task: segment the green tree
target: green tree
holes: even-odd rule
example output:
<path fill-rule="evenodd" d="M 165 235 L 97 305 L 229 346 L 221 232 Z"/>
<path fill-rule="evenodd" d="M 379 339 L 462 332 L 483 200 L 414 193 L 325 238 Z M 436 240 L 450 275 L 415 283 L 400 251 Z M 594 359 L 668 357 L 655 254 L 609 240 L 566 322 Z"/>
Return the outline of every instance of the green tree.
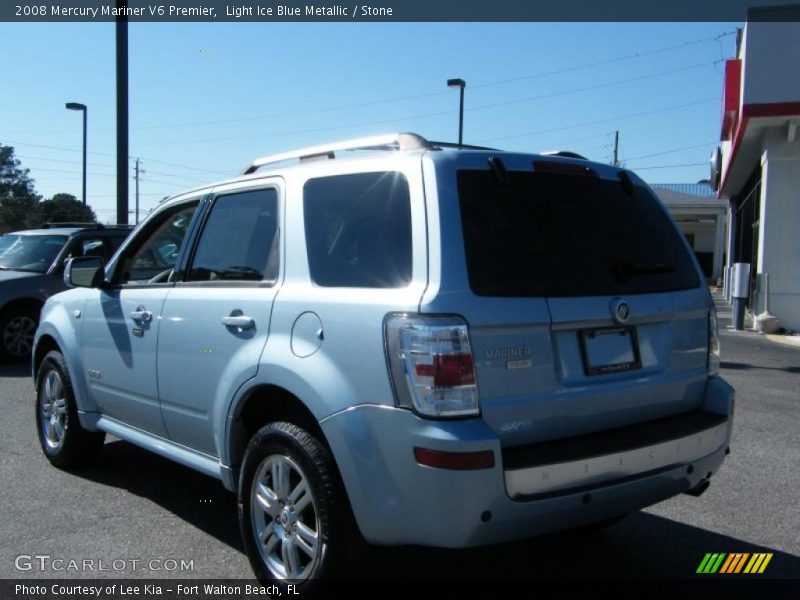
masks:
<path fill-rule="evenodd" d="M 15 158 L 13 147 L 0 144 L 0 233 L 34 226 L 39 223 L 39 207 L 40 197 L 35 191 L 34 182 L 29 175 L 29 170 L 21 168 L 19 160 Z"/>
<path fill-rule="evenodd" d="M 71 194 L 61 193 L 55 195 L 51 198 L 40 203 L 40 218 L 43 223 L 69 222 L 96 223 L 96 216 L 91 207 L 84 204 Z"/>

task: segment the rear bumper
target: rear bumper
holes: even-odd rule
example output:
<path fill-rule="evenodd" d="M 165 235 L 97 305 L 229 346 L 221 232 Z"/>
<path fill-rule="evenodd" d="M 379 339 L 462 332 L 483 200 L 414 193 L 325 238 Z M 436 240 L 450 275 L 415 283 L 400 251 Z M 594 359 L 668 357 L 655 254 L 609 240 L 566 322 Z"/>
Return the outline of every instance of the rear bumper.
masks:
<path fill-rule="evenodd" d="M 568 528 L 628 513 L 697 487 L 721 466 L 730 440 L 734 398 L 733 389 L 718 377 L 708 380 L 704 404 L 693 425 L 686 420 L 681 428 L 642 426 L 641 438 L 615 443 L 607 441 L 592 447 L 570 440 L 518 451 L 502 451 L 498 438 L 481 420 L 433 421 L 422 419 L 408 411 L 381 406 L 361 406 L 327 418 L 321 424 L 340 469 L 360 531 L 369 542 L 381 544 L 417 544 L 445 547 L 465 547 L 509 541 Z M 414 446 L 449 452 L 494 451 L 495 467 L 479 470 L 457 471 L 419 465 L 414 458 Z"/>
<path fill-rule="evenodd" d="M 726 443 L 728 432 L 728 417 L 702 411 L 694 411 L 645 423 L 554 442 L 547 442 L 503 451 L 504 476 L 507 493 L 513 500 L 530 500 L 575 491 L 586 491 L 598 486 L 620 483 L 645 474 L 654 474 L 678 465 L 688 465 L 701 458 L 711 455 Z"/>

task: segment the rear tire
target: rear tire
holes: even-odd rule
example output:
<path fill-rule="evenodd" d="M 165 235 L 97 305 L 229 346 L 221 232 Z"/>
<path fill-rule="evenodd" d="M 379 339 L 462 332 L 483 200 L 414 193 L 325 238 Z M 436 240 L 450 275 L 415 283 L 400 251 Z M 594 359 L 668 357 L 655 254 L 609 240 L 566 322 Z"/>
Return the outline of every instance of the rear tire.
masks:
<path fill-rule="evenodd" d="M 90 463 L 98 458 L 102 450 L 105 438 L 105 432 L 92 432 L 83 428 L 79 421 L 75 399 L 68 370 L 62 354 L 57 351 L 50 351 L 44 358 L 38 370 L 36 381 L 36 426 L 41 448 L 51 464 L 59 468 L 66 469 L 82 466 Z"/>
<path fill-rule="evenodd" d="M 285 593 L 287 584 L 294 584 L 297 591 L 304 594 L 314 591 L 318 580 L 340 574 L 348 556 L 358 545 L 359 538 L 345 493 L 329 449 L 308 432 L 292 423 L 276 422 L 264 426 L 253 436 L 245 452 L 239 483 L 239 519 L 244 546 L 254 573 L 265 584 L 278 584 Z"/>
<path fill-rule="evenodd" d="M 0 359 L 16 362 L 22 362 L 30 357 L 34 337 L 38 324 L 40 311 L 35 306 L 17 306 L 6 310 L 0 317 Z"/>

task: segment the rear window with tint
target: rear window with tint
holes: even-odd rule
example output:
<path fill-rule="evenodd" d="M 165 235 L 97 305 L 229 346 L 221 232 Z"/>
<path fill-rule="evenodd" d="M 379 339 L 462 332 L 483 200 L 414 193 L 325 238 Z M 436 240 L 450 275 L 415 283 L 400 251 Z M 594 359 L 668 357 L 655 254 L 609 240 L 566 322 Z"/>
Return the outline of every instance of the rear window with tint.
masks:
<path fill-rule="evenodd" d="M 402 174 L 394 172 L 375 172 L 310 179 L 304 186 L 304 216 L 310 274 L 313 281 L 319 286 L 338 287 L 396 288 L 405 286 L 410 282 L 412 267 L 410 200 L 407 180 Z"/>
<path fill-rule="evenodd" d="M 634 195 L 628 195 L 620 182 L 590 176 L 558 173 L 508 172 L 509 182 L 501 185 L 491 171 L 463 170 L 458 173 L 459 198 L 470 288 L 479 296 L 578 296 L 650 293 L 696 288 L 700 283 L 694 264 L 681 236 L 651 192 L 644 187 L 634 186 Z"/>

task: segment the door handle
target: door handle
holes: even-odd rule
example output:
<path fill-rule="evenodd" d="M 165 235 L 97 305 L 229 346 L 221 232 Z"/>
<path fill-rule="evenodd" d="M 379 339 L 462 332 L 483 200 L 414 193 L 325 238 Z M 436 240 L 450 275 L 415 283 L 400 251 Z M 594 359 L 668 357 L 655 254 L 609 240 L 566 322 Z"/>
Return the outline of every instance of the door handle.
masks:
<path fill-rule="evenodd" d="M 152 313 L 144 309 L 144 307 L 140 307 L 130 313 L 130 316 L 133 320 L 145 323 L 151 322 L 152 318 Z"/>
<path fill-rule="evenodd" d="M 222 318 L 222 323 L 227 327 L 237 327 L 240 331 L 251 328 L 255 325 L 253 317 L 242 315 L 238 316 L 227 316 Z"/>

